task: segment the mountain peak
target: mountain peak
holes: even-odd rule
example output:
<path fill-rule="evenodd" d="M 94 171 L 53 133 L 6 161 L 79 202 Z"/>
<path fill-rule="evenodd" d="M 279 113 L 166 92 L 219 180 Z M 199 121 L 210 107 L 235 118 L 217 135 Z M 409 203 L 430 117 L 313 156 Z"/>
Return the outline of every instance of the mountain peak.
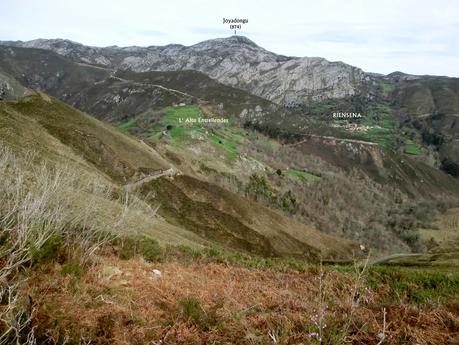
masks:
<path fill-rule="evenodd" d="M 208 48 L 212 46 L 242 47 L 242 46 L 247 47 L 257 48 L 261 49 L 257 44 L 245 36 L 233 35 L 232 36 L 207 40 L 194 45 L 191 47 L 200 48 Z"/>
<path fill-rule="evenodd" d="M 245 36 L 233 35 L 232 36 L 225 38 L 221 39 L 227 42 L 235 44 L 248 45 L 256 47 L 258 47 L 258 45 L 254 42 Z"/>

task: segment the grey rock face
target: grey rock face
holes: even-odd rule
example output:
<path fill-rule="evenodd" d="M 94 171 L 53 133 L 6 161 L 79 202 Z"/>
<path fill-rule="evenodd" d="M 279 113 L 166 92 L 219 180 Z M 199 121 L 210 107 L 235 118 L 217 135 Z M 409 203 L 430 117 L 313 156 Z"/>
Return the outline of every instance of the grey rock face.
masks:
<path fill-rule="evenodd" d="M 129 69 L 137 72 L 154 71 L 197 70 L 206 74 L 224 84 L 242 89 L 282 105 L 293 105 L 330 98 L 339 98 L 363 92 L 364 84 L 372 78 L 360 69 L 341 62 L 332 62 L 316 57 L 289 57 L 275 54 L 260 47 L 246 37 L 233 36 L 226 38 L 222 38 L 205 41 L 189 47 L 178 45 L 139 47 L 108 47 L 102 48 L 85 46 L 68 40 L 45 40 L 41 39 L 25 42 L 2 42 L 2 44 L 47 49 L 77 61 L 101 65 L 112 68 Z"/>
<path fill-rule="evenodd" d="M 0 100 L 15 100 L 22 97 L 32 93 L 32 92 L 24 87 L 18 82 L 13 78 L 5 74 L 0 72 Z"/>
<path fill-rule="evenodd" d="M 9 91 L 8 93 L 10 86 L 9 88 L 9 84 L 6 81 L 2 80 L 0 80 L 0 100 L 6 99 L 6 96 L 7 98 Z"/>

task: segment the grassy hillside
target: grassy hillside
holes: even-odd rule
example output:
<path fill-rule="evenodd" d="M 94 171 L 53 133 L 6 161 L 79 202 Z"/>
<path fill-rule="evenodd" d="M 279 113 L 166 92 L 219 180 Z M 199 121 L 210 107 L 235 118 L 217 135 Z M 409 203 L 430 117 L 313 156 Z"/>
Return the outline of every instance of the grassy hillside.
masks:
<path fill-rule="evenodd" d="M 241 121 L 255 120 L 275 126 L 279 118 L 290 118 L 291 130 L 295 129 L 294 124 L 304 123 L 305 119 L 297 112 L 285 109 L 273 103 L 244 91 L 226 86 L 215 81 L 204 74 L 196 71 L 161 72 L 136 73 L 128 71 L 115 71 L 97 66 L 73 62 L 53 52 L 37 49 L 0 46 L 0 60 L 4 70 L 24 85 L 33 89 L 41 90 L 95 116 L 117 123 L 126 122 L 129 118 L 155 109 L 159 109 L 177 103 L 189 103 L 201 99 L 219 106 L 219 111 L 227 116 L 238 119 L 242 113 Z"/>
<path fill-rule="evenodd" d="M 116 75 L 124 79 L 149 84 L 159 84 L 168 88 L 179 90 L 187 93 L 199 99 L 204 100 L 214 105 L 219 105 L 219 110 L 228 116 L 234 119 L 238 119 L 242 122 L 255 119 L 262 122 L 269 123 L 274 126 L 278 122 L 280 118 L 290 118 L 291 122 L 303 123 L 305 119 L 301 117 L 298 112 L 283 108 L 275 104 L 260 97 L 255 96 L 245 91 L 227 86 L 219 83 L 202 73 L 190 70 L 176 72 L 152 72 L 138 73 L 127 71 L 118 71 Z"/>
<path fill-rule="evenodd" d="M 145 113 L 121 124 L 120 128 L 140 137 L 153 145 L 184 172 L 196 178 L 227 189 L 277 210 L 306 224 L 311 224 L 322 231 L 361 242 L 386 253 L 409 250 L 407 246 L 418 249 L 419 242 L 414 217 L 408 214 L 402 216 L 412 219 L 406 223 L 400 224 L 391 220 L 394 212 L 409 213 L 412 208 L 423 209 L 425 203 L 430 203 L 433 213 L 444 200 L 457 198 L 459 187 L 456 181 L 434 168 L 396 152 L 388 146 L 362 137 L 344 139 L 314 135 L 304 136 L 302 141 L 285 146 L 278 140 L 246 128 L 240 128 L 229 116 L 227 124 L 203 124 L 198 120 L 219 116 L 211 103 L 200 101 L 196 104 L 176 105 Z M 379 138 L 386 136 L 388 143 L 392 142 L 395 125 L 389 114 L 374 112 L 370 120 L 381 126 Z M 414 157 L 421 152 L 413 140 L 406 144 L 407 154 Z M 370 207 L 365 205 L 365 215 L 361 215 L 365 198 L 374 200 Z M 325 212 L 323 204 L 329 204 Z M 340 196 L 333 195 L 338 189 Z M 381 106 L 387 112 L 387 105 Z"/>
<path fill-rule="evenodd" d="M 71 165 L 50 164 L 27 155 L 21 155 L 3 146 L 0 153 L 0 218 L 1 294 L 7 297 L 0 304 L 0 340 L 6 344 L 19 343 L 59 344 L 64 343 L 127 344 L 166 343 L 189 344 L 226 343 L 243 344 L 289 343 L 300 341 L 306 344 L 341 344 L 345 340 L 373 344 L 382 340 L 392 343 L 414 342 L 445 343 L 455 337 L 457 320 L 455 309 L 458 299 L 459 280 L 456 271 L 448 272 L 439 267 L 433 272 L 412 268 L 353 266 L 325 266 L 291 258 L 265 258 L 240 252 L 225 251 L 205 243 L 198 245 L 199 240 L 180 228 L 169 225 L 169 231 L 140 195 L 116 197 L 114 186 L 102 176 Z M 182 181 L 178 185 L 189 194 L 197 189 Z M 250 212 L 246 205 L 232 204 L 236 212 Z M 229 203 L 230 194 L 219 203 Z M 219 194 L 217 189 L 213 196 L 218 203 Z M 138 231 L 142 226 L 149 230 L 145 233 Z M 264 211 L 254 206 L 258 215 Z M 46 134 L 37 127 L 37 133 Z"/>
<path fill-rule="evenodd" d="M 459 78 L 453 78 L 424 76 L 406 80 L 397 80 L 395 87 L 390 96 L 396 116 L 416 134 L 418 141 L 438 152 L 438 163 L 443 170 L 454 177 L 459 177 L 459 152 L 458 135 L 459 93 Z"/>
<path fill-rule="evenodd" d="M 192 230 L 206 238 L 229 246 L 236 249 L 240 248 L 256 254 L 267 256 L 291 255 L 316 260 L 321 256 L 334 257 L 344 257 L 353 252 L 357 255 L 359 251 L 356 244 L 345 240 L 336 243 L 336 238 L 320 233 L 314 228 L 294 221 L 254 202 L 243 198 L 220 187 L 186 176 L 181 176 L 170 182 L 166 180 L 158 180 L 143 192 L 147 192 L 153 190 L 157 192 L 156 197 L 164 207 L 158 211 L 166 218 L 177 222 L 184 227 Z"/>
<path fill-rule="evenodd" d="M 150 144 L 183 172 L 201 181 L 224 188 L 255 201 L 315 228 L 373 246 L 381 243 L 374 234 L 386 233 L 390 241 L 385 242 L 385 251 L 406 248 L 404 242 L 412 242 L 414 235 L 400 241 L 400 232 L 412 232 L 412 224 L 393 233 L 390 219 L 393 209 L 403 209 L 402 214 L 411 208 L 400 204 L 420 204 L 433 198 L 432 207 L 440 199 L 457 197 L 458 184 L 446 175 L 422 162 L 442 167 L 452 175 L 459 169 L 453 158 L 455 151 L 455 117 L 449 114 L 444 121 L 441 114 L 429 119 L 429 132 L 419 131 L 401 123 L 394 115 L 393 98 L 399 84 L 389 79 L 382 82 L 375 98 L 371 101 L 359 96 L 310 104 L 307 109 L 286 109 L 242 91 L 222 85 L 200 73 L 191 71 L 134 73 L 129 71 L 115 72 L 102 67 L 72 62 L 52 52 L 35 49 L 0 47 L 0 56 L 3 68 L 26 85 L 48 90 L 54 95 L 118 126 L 120 130 L 143 140 L 146 144 L 135 142 L 146 150 Z M 123 150 L 124 145 L 107 149 L 100 142 L 95 130 L 85 136 L 52 118 L 48 123 L 41 114 L 41 122 L 49 133 L 74 151 L 85 151 L 85 162 L 122 184 L 140 181 L 171 166 L 159 157 L 153 165 Z M 383 209 L 382 216 L 369 226 L 369 218 L 359 216 L 359 206 L 349 205 L 353 217 L 344 216 L 341 211 L 321 211 L 328 202 L 338 180 L 355 194 L 375 196 L 374 210 Z M 361 111 L 364 117 L 355 123 L 362 130 L 354 131 L 330 119 L 331 113 L 338 111 Z M 228 120 L 225 124 L 180 123 L 186 119 L 196 121 L 200 119 L 221 118 Z M 442 141 L 435 135 L 436 131 L 449 135 L 448 141 L 433 148 L 425 144 L 425 138 L 433 142 Z M 18 105 L 22 110 L 32 112 L 28 108 L 24 105 Z M 359 143 L 359 139 L 376 145 Z M 283 148 L 282 143 L 293 144 Z"/>
<path fill-rule="evenodd" d="M 304 134 L 323 135 L 367 140 L 377 143 L 383 147 L 413 156 L 443 170 L 454 177 L 459 175 L 457 136 L 457 79 L 441 77 L 412 77 L 397 73 L 381 79 L 372 91 L 374 95 L 370 98 L 359 95 L 307 104 L 297 109 L 287 109 L 243 91 L 223 85 L 201 73 L 194 71 L 137 73 L 129 71 L 113 71 L 104 67 L 74 62 L 50 51 L 36 49 L 0 46 L 0 57 L 3 72 L 30 88 L 42 90 L 86 112 L 119 125 L 128 124 L 131 128 L 135 117 L 141 123 L 140 127 L 152 127 L 158 125 L 161 109 L 176 104 L 184 103 L 189 104 L 207 103 L 207 108 L 216 116 L 228 117 L 247 127 L 261 131 L 273 137 L 291 142 L 302 138 Z M 356 112 L 362 114 L 364 118 L 350 121 L 337 121 L 332 118 L 333 112 Z M 356 131 L 348 122 L 360 128 Z"/>
<path fill-rule="evenodd" d="M 28 66 L 26 51 L 6 51 L 3 58 L 16 78 L 23 69 L 28 72 L 20 81 L 56 92 L 118 125 L 116 129 L 41 92 L 18 101 L 0 102 L 0 300 L 0 343 L 77 344 L 268 344 L 416 343 L 443 344 L 457 336 L 457 310 L 459 283 L 457 273 L 457 208 L 441 213 L 452 204 L 459 188 L 456 180 L 415 159 L 419 151 L 415 140 L 404 143 L 411 158 L 393 151 L 395 128 L 385 102 L 379 102 L 367 121 L 382 127 L 366 133 L 374 143 L 361 142 L 362 138 L 346 133 L 340 138 L 323 136 L 340 132 L 340 128 L 303 137 L 301 141 L 285 145 L 276 131 L 270 137 L 240 126 L 245 115 L 267 128 L 298 128 L 297 112 L 281 111 L 262 100 L 230 88 L 224 88 L 199 74 L 152 73 L 135 75 L 110 76 L 108 70 L 95 66 L 69 64 L 34 49 L 38 61 Z M 373 261 L 375 254 L 429 250 L 429 254 L 402 254 Z M 228 124 L 202 124 L 198 119 L 227 117 Z M 393 86 L 381 86 L 389 98 Z M 369 266 L 364 258 L 368 254 L 372 259 Z M 208 94 L 212 101 L 200 98 Z"/>
<path fill-rule="evenodd" d="M 63 159 L 67 158 L 66 152 L 71 151 L 73 156 L 78 155 L 78 159 L 104 173 L 115 181 L 124 183 L 130 180 L 136 180 L 141 176 L 161 169 L 168 168 L 170 164 L 153 151 L 137 140 L 123 135 L 108 125 L 104 124 L 85 114 L 67 105 L 43 95 L 31 96 L 19 102 L 1 103 L 0 105 L 3 115 L 0 121 L 4 123 L 1 130 L 3 131 L 2 140 L 6 141 L 23 150 L 27 148 L 41 150 L 44 155 L 49 155 Z M 52 143 L 49 147 L 40 143 L 46 140 Z M 43 134 L 37 134 L 37 128 L 42 130 Z"/>
<path fill-rule="evenodd" d="M 122 187 L 126 181 L 136 180 L 144 174 L 171 166 L 151 149 L 133 139 L 123 135 L 114 129 L 60 102 L 43 95 L 29 97 L 20 102 L 0 102 L 0 140 L 3 149 L 9 150 L 10 156 L 15 157 L 21 163 L 13 174 L 24 174 L 34 183 L 39 184 L 43 181 L 34 181 L 34 170 L 46 169 L 49 174 L 59 174 L 60 170 L 76 175 L 81 175 L 82 183 L 94 183 L 97 192 L 98 185 L 108 193 L 92 195 L 76 189 L 72 197 L 75 203 L 71 207 L 84 208 L 86 203 L 98 205 L 93 211 L 92 220 L 105 231 L 105 223 L 124 215 L 118 228 L 133 234 L 140 233 L 152 236 L 165 244 L 186 244 L 192 246 L 200 246 L 206 241 L 183 229 L 173 226 L 154 216 L 152 206 L 132 195 L 132 200 L 126 200 Z M 133 203 L 132 207 L 127 208 L 124 214 L 125 202 Z M 14 178 L 13 175 L 4 178 Z"/>
<path fill-rule="evenodd" d="M 459 211 L 458 207 L 453 209 L 450 209 L 445 213 L 437 217 L 430 228 L 421 229 L 420 233 L 422 238 L 427 244 L 430 252 L 435 253 L 445 253 L 458 251 L 459 245 Z"/>
<path fill-rule="evenodd" d="M 3 70 L 22 84 L 34 90 L 40 90 L 97 117 L 115 121 L 124 121 L 131 116 L 142 113 L 153 107 L 169 105 L 173 102 L 189 101 L 189 97 L 170 92 L 162 88 L 145 84 L 132 82 L 113 77 L 113 71 L 97 66 L 72 62 L 59 55 L 52 52 L 39 49 L 29 49 L 9 47 L 0 47 L 0 59 Z"/>
<path fill-rule="evenodd" d="M 125 187 L 129 186 L 145 196 L 143 201 L 153 208 L 159 207 L 159 213 L 165 216 L 167 221 L 191 233 L 191 238 L 199 237 L 198 244 L 208 241 L 231 248 L 266 255 L 298 255 L 316 259 L 320 256 L 340 257 L 349 256 L 358 251 L 354 243 L 344 241 L 338 246 L 333 245 L 334 239 L 300 223 L 293 222 L 284 216 L 245 200 L 241 197 L 208 182 L 185 176 L 173 178 L 170 182 L 167 178 L 156 179 L 154 176 L 170 168 L 172 164 L 163 159 L 154 149 L 143 142 L 125 135 L 121 132 L 73 108 L 43 94 L 28 97 L 21 101 L 1 103 L 2 119 L 2 141 L 16 151 L 23 152 L 30 148 L 36 147 L 37 159 L 65 164 L 71 164 L 80 170 L 101 176 L 121 192 Z M 180 114 L 196 111 L 185 107 Z M 165 121 L 176 115 L 172 114 L 165 117 Z M 208 193 L 212 189 L 216 193 Z"/>
<path fill-rule="evenodd" d="M 402 80 L 397 82 L 391 96 L 395 101 L 396 106 L 403 112 L 409 115 L 417 116 L 427 114 L 441 113 L 444 114 L 455 114 L 459 113 L 459 78 L 454 78 L 422 76 L 408 80 Z"/>

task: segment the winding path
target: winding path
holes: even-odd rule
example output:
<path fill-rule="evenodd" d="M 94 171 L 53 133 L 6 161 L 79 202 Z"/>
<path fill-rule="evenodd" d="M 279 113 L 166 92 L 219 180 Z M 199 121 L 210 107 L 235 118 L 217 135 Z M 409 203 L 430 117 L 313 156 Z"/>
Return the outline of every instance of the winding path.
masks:
<path fill-rule="evenodd" d="M 379 144 L 377 143 L 367 141 L 352 139 L 340 138 L 329 136 L 323 136 L 311 134 L 309 134 L 308 137 L 323 139 L 328 140 L 332 140 L 351 143 L 367 145 L 372 146 L 379 146 Z M 291 147 L 298 146 L 309 141 L 309 139 L 306 139 L 292 144 L 286 145 Z"/>
<path fill-rule="evenodd" d="M 171 93 L 179 94 L 179 95 L 194 99 L 195 97 L 189 94 L 175 89 L 167 88 L 163 86 L 158 84 L 146 83 L 139 82 L 127 79 L 124 79 L 117 76 L 113 73 L 110 76 L 110 78 L 120 81 L 125 82 L 129 82 L 136 85 L 149 86 L 159 88 Z"/>
<path fill-rule="evenodd" d="M 147 183 L 164 176 L 173 176 L 178 174 L 180 172 L 173 166 L 168 169 L 162 169 L 154 172 L 154 173 L 147 176 L 135 182 L 130 183 L 125 185 L 124 187 L 126 190 L 130 190 L 134 189 L 143 184 Z"/>
<path fill-rule="evenodd" d="M 419 257 L 424 255 L 425 254 L 417 253 L 409 253 L 403 254 L 399 253 L 401 254 L 394 254 L 380 258 L 372 260 L 371 259 L 368 263 L 369 266 L 374 265 L 382 264 L 387 263 L 394 259 L 409 257 Z"/>
<path fill-rule="evenodd" d="M 143 184 L 147 183 L 164 176 L 171 176 L 180 175 L 181 173 L 176 167 L 172 165 L 170 168 L 166 169 L 160 169 L 147 176 L 142 178 L 138 181 L 129 183 L 123 186 L 127 190 L 131 190 Z M 138 141 L 143 145 L 153 154 L 157 156 L 161 157 L 154 149 L 142 140 Z"/>

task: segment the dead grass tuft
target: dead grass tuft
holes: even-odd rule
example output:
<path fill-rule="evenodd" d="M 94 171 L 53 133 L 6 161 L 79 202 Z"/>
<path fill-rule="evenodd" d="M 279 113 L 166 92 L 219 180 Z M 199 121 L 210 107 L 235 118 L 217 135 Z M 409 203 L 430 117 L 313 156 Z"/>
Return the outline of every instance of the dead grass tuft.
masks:
<path fill-rule="evenodd" d="M 251 269 L 208 262 L 185 264 L 178 262 L 149 263 L 139 259 L 121 260 L 115 257 L 99 257 L 99 263 L 90 270 L 72 288 L 68 277 L 61 276 L 59 264 L 52 268 L 51 279 L 37 272 L 30 279 L 28 293 L 33 296 L 38 312 L 34 322 L 40 335 L 52 334 L 52 339 L 61 339 L 65 335 L 70 339 L 92 339 L 94 343 L 127 344 L 143 344 L 149 342 L 155 344 L 265 344 L 320 343 L 317 329 L 319 309 L 318 299 L 320 278 L 317 270 L 283 272 L 273 269 Z M 351 273 L 341 273 L 327 269 L 322 278 L 324 294 L 322 337 L 322 344 L 340 344 L 343 340 L 357 344 L 378 344 L 383 327 L 383 303 L 389 286 L 382 286 L 380 291 L 366 288 L 359 290 L 360 303 L 355 306 L 355 300 L 350 300 L 356 277 Z M 431 305 L 417 306 L 404 303 L 386 306 L 385 343 L 401 343 L 410 342 L 444 344 L 458 333 L 459 316 L 443 305 Z M 160 269 L 162 276 L 153 275 L 152 269 Z M 107 275 L 107 267 L 111 267 L 113 274 Z M 348 319 L 354 309 L 352 320 Z"/>

